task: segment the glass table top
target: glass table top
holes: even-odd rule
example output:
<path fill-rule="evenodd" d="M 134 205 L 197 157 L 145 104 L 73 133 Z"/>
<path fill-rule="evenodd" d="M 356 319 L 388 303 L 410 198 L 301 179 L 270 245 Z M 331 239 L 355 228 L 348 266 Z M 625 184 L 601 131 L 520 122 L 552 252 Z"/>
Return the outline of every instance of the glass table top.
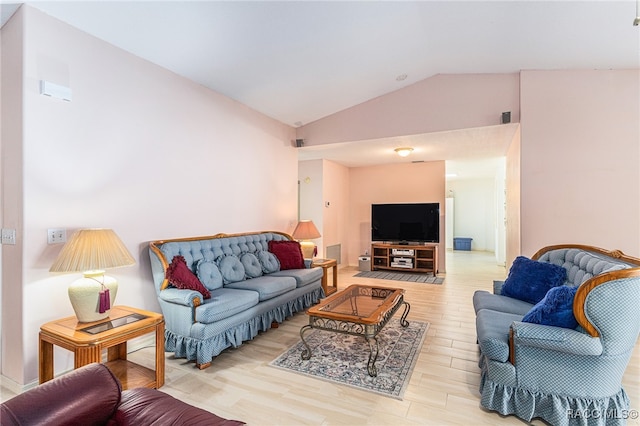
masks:
<path fill-rule="evenodd" d="M 373 286 L 353 285 L 346 289 L 335 294 L 323 300 L 317 305 L 311 308 L 307 311 L 309 315 L 328 318 L 334 318 L 340 320 L 344 320 L 364 322 L 375 322 L 387 311 L 395 306 L 401 298 L 404 292 L 404 289 Z"/>

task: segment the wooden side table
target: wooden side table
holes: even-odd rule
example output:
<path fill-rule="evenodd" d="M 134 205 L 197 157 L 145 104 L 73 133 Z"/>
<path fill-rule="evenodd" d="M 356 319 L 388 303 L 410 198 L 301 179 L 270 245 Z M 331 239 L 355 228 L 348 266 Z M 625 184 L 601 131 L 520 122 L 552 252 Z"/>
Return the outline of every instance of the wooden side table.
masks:
<path fill-rule="evenodd" d="M 93 362 L 101 363 L 103 350 L 107 349 L 107 366 L 121 382 L 124 390 L 137 387 L 160 388 L 164 383 L 165 366 L 164 345 L 164 334 L 165 324 L 163 316 L 157 313 L 124 306 L 116 306 L 111 309 L 109 318 L 89 323 L 80 323 L 75 316 L 60 319 L 42 325 L 39 334 L 39 382 L 43 383 L 54 378 L 53 345 L 57 345 L 74 353 L 74 369 Z M 127 341 L 150 333 L 155 333 L 156 352 L 155 371 L 127 360 Z"/>
<path fill-rule="evenodd" d="M 323 269 L 322 286 L 326 296 L 329 296 L 337 291 L 337 259 L 313 259 L 312 264 L 313 267 L 322 267 Z M 328 280 L 327 273 L 330 267 L 332 270 L 332 286 L 328 286 Z"/>

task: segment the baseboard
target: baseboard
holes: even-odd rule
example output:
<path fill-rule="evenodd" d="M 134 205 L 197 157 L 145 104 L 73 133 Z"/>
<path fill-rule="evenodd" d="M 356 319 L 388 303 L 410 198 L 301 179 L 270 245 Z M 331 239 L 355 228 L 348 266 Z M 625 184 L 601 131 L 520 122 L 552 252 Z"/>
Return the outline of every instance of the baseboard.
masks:
<path fill-rule="evenodd" d="M 24 385 L 20 384 L 9 378 L 3 375 L 0 375 L 1 386 L 16 395 L 21 393 L 34 387 L 38 385 L 38 381 L 36 380 L 30 383 Z"/>
<path fill-rule="evenodd" d="M 127 343 L 127 352 L 130 353 L 135 352 L 141 349 L 148 347 L 155 347 L 156 343 L 155 334 L 149 334 L 141 337 L 130 340 Z M 164 336 L 161 337 L 164 339 Z"/>

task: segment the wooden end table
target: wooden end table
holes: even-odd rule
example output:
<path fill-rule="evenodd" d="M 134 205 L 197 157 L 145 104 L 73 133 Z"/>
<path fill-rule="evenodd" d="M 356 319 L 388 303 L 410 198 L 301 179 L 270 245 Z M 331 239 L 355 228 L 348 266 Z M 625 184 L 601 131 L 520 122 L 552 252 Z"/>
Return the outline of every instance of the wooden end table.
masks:
<path fill-rule="evenodd" d="M 337 291 L 337 259 L 312 259 L 312 267 L 322 267 L 323 269 L 322 286 L 325 293 L 325 296 L 329 296 Z M 328 286 L 328 280 L 327 273 L 330 268 L 332 268 L 332 286 Z"/>
<path fill-rule="evenodd" d="M 137 387 L 160 388 L 164 383 L 165 364 L 164 349 L 164 335 L 165 323 L 162 314 L 124 306 L 116 306 L 111 309 L 109 318 L 87 323 L 80 323 L 75 316 L 60 319 L 42 325 L 39 334 L 39 382 L 43 383 L 54 378 L 53 345 L 57 345 L 74 353 L 74 369 L 94 362 L 101 363 L 103 350 L 107 349 L 107 366 L 121 382 L 123 389 L 129 389 Z M 150 333 L 155 333 L 156 354 L 155 371 L 127 360 L 127 341 Z"/>

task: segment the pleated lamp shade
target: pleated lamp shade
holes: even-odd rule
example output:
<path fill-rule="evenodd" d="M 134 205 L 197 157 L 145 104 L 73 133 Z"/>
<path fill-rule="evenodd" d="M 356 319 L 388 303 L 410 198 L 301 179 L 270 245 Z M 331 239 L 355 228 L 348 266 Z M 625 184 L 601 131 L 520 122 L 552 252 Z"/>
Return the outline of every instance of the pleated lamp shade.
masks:
<path fill-rule="evenodd" d="M 54 263 L 50 268 L 50 272 L 83 272 L 93 270 L 101 270 L 131 265 L 135 264 L 135 260 L 113 230 L 109 229 L 82 229 L 73 234 L 69 240 L 65 245 Z"/>
<path fill-rule="evenodd" d="M 108 317 L 110 308 L 114 303 L 117 292 L 117 282 L 114 278 L 105 275 L 104 270 L 110 268 L 116 268 L 135 264 L 135 260 L 114 231 L 110 229 L 85 229 L 75 232 L 65 245 L 54 263 L 50 268 L 50 272 L 83 272 L 83 278 L 75 281 L 69 288 L 69 294 L 70 300 L 79 322 L 93 322 Z"/>
<path fill-rule="evenodd" d="M 319 238 L 321 235 L 314 223 L 310 220 L 300 220 L 293 232 L 292 236 L 297 239 L 304 240 Z"/>

